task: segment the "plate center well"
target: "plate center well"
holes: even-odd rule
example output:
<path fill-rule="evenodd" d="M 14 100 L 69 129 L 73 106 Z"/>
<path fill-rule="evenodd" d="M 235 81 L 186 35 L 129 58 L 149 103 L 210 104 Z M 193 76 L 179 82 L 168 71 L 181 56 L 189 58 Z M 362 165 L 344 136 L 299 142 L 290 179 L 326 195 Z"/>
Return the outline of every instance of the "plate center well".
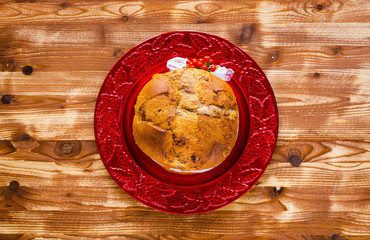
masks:
<path fill-rule="evenodd" d="M 205 172 L 189 174 L 181 174 L 167 171 L 145 154 L 141 150 L 136 144 L 132 132 L 132 125 L 135 112 L 134 108 L 138 94 L 144 86 L 152 77 L 155 73 L 163 73 L 169 71 L 166 66 L 166 60 L 154 66 L 140 76 L 132 87 L 125 100 L 124 105 L 121 109 L 123 137 L 131 154 L 138 165 L 141 168 L 153 177 L 167 184 L 178 186 L 199 186 L 216 180 L 231 169 L 239 159 L 246 145 L 249 133 L 250 124 L 248 106 L 245 97 L 246 93 L 243 93 L 237 82 L 233 79 L 227 83 L 231 86 L 237 99 L 239 110 L 239 126 L 237 139 L 233 149 L 227 158 L 220 164 L 214 168 Z"/>

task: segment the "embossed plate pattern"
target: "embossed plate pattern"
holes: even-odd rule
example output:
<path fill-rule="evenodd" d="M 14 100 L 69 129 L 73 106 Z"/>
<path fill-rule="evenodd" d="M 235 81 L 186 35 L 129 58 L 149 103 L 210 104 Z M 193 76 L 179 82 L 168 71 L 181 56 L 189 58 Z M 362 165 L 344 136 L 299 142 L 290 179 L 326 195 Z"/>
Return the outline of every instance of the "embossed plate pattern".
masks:
<path fill-rule="evenodd" d="M 276 103 L 272 89 L 266 77 L 263 72 L 253 59 L 237 46 L 224 39 L 213 35 L 197 32 L 170 32 L 152 38 L 138 45 L 129 51 L 116 63 L 107 76 L 101 88 L 97 101 L 95 111 L 95 134 L 98 150 L 105 166 L 112 177 L 120 187 L 137 200 L 148 206 L 161 211 L 176 214 L 196 214 L 208 212 L 224 206 L 236 200 L 251 188 L 261 176 L 269 163 L 276 144 L 278 127 L 278 116 Z M 239 106 L 240 120 L 238 139 L 233 151 L 224 163 L 215 169 L 198 175 L 188 176 L 177 174 L 167 173 L 144 155 L 134 143 L 131 128 L 134 106 L 138 92 L 154 73 L 168 71 L 165 67 L 166 61 L 176 56 L 183 57 L 202 57 L 208 54 L 214 59 L 215 63 L 233 69 L 235 73 L 229 83 L 236 94 Z"/>

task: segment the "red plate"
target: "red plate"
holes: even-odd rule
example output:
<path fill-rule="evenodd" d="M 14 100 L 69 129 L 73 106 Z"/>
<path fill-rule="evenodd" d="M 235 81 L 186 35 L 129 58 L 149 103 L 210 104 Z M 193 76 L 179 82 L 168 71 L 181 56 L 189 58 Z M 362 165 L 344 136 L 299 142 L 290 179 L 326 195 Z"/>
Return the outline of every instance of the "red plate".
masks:
<path fill-rule="evenodd" d="M 140 44 L 129 51 L 116 63 L 107 76 L 102 86 L 97 100 L 95 112 L 95 136 L 99 152 L 105 166 L 110 174 L 119 186 L 135 199 L 152 208 L 162 211 L 175 214 L 196 214 L 208 212 L 227 205 L 241 196 L 251 188 L 261 176 L 269 163 L 276 144 L 278 127 L 278 116 L 276 103 L 272 89 L 266 77 L 263 72 L 253 59 L 237 46 L 217 36 L 198 32 L 170 32 L 152 38 Z M 229 83 L 237 98 L 239 109 L 239 128 L 237 141 L 232 151 L 225 161 L 214 169 L 201 173 L 183 175 L 166 171 L 142 152 L 135 143 L 132 134 L 132 123 L 136 98 L 141 89 L 151 78 L 153 74 L 170 71 L 166 68 L 166 61 L 174 57 L 202 57 L 207 55 L 211 56 L 217 64 L 233 69 L 235 73 Z"/>

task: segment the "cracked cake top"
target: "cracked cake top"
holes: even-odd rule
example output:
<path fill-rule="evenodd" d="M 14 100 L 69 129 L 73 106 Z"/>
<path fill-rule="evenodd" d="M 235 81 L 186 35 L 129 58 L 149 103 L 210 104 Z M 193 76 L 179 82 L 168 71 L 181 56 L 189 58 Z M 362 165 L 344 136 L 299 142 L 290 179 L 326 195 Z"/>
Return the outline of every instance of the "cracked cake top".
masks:
<path fill-rule="evenodd" d="M 133 133 L 135 141 L 142 151 L 167 170 L 183 173 L 205 171 L 218 165 L 229 155 L 236 141 L 239 121 L 237 101 L 232 89 L 225 81 L 205 70 L 190 68 L 184 68 L 161 74 L 155 74 L 139 93 L 135 107 L 135 114 L 133 122 Z"/>

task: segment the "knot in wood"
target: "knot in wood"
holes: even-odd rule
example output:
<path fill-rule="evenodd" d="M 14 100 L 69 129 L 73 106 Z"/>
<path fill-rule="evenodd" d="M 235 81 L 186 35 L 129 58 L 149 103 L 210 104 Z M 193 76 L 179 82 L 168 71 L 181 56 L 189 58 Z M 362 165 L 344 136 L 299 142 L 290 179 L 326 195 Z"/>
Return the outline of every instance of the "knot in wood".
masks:
<path fill-rule="evenodd" d="M 311 10 L 313 14 L 332 14 L 338 12 L 341 8 L 343 4 L 341 1 L 337 0 L 311 0 L 311 2 L 307 1 L 305 4 L 305 7 L 307 11 Z"/>
<path fill-rule="evenodd" d="M 330 239 L 333 240 L 342 240 L 342 237 L 338 234 L 333 234 Z"/>
<path fill-rule="evenodd" d="M 56 155 L 66 157 L 71 157 L 76 155 L 80 153 L 82 145 L 80 141 L 61 141 L 57 142 L 54 151 Z"/>
<path fill-rule="evenodd" d="M 13 71 L 15 67 L 14 63 L 14 59 L 10 58 L 7 58 L 3 60 L 2 67 L 2 71 Z"/>
<path fill-rule="evenodd" d="M 279 53 L 277 50 L 276 52 L 270 53 L 268 58 L 270 62 L 277 62 L 279 58 Z"/>
<path fill-rule="evenodd" d="M 198 11 L 202 14 L 207 15 L 209 15 L 214 12 L 220 9 L 222 9 L 222 7 L 215 3 L 201 3 L 197 5 L 196 4 L 195 9 Z"/>
<path fill-rule="evenodd" d="M 339 46 L 335 48 L 335 52 L 337 53 L 341 52 L 342 48 Z"/>
<path fill-rule="evenodd" d="M 246 44 L 250 42 L 255 29 L 255 25 L 253 24 L 249 25 L 244 25 L 242 28 L 242 32 L 240 36 L 240 38 L 241 42 Z"/>
<path fill-rule="evenodd" d="M 123 50 L 119 48 L 115 48 L 113 52 L 113 55 L 114 57 L 119 56 L 119 57 L 122 56 L 123 52 Z"/>
<path fill-rule="evenodd" d="M 63 8 L 67 8 L 69 6 L 71 6 L 69 5 L 71 4 L 64 2 L 59 5 Z"/>
<path fill-rule="evenodd" d="M 129 17 L 127 16 L 122 16 L 120 20 L 124 22 L 128 22 L 129 21 Z"/>
<path fill-rule="evenodd" d="M 25 133 L 21 135 L 18 139 L 20 141 L 28 141 L 32 140 L 30 136 L 27 134 Z"/>
<path fill-rule="evenodd" d="M 25 66 L 24 66 L 22 70 L 23 74 L 27 75 L 31 75 L 33 71 L 33 70 L 32 66 L 27 65 Z"/>
<path fill-rule="evenodd" d="M 19 183 L 16 181 L 11 181 L 8 187 L 8 190 L 11 192 L 17 192 L 19 188 Z"/>
<path fill-rule="evenodd" d="M 272 189 L 272 195 L 271 193 L 272 198 L 278 198 L 282 191 L 282 188 L 279 186 L 275 187 Z"/>
<path fill-rule="evenodd" d="M 319 78 L 320 77 L 320 73 L 316 72 L 313 74 L 314 79 L 315 78 Z"/>
<path fill-rule="evenodd" d="M 292 166 L 297 167 L 299 167 L 302 161 L 302 159 L 296 155 L 293 155 L 289 157 L 289 162 L 290 162 Z"/>
<path fill-rule="evenodd" d="M 10 104 L 11 100 L 12 100 L 12 96 L 8 94 L 6 94 L 2 96 L 1 101 L 3 104 Z"/>
<path fill-rule="evenodd" d="M 63 154 L 67 155 L 71 154 L 74 150 L 75 147 L 74 144 L 70 143 L 71 142 L 67 142 L 62 144 L 61 143 L 60 149 Z"/>
<path fill-rule="evenodd" d="M 288 154 L 288 160 L 291 164 L 292 166 L 296 167 L 300 166 L 300 165 L 302 161 L 302 155 L 300 150 L 296 148 L 292 148 L 292 150 L 291 148 Z"/>

